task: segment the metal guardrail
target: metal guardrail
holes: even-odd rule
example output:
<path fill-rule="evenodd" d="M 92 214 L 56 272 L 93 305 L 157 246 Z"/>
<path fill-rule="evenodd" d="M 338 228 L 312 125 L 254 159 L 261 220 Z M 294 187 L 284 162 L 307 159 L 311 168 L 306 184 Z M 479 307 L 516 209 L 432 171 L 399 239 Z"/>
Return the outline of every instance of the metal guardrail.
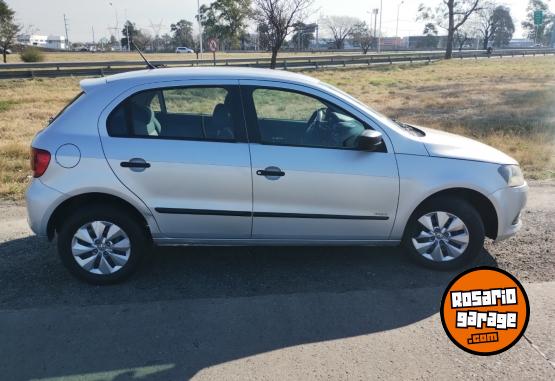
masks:
<path fill-rule="evenodd" d="M 0 64 L 0 79 L 75 76 L 102 76 L 129 71 L 145 69 L 145 61 L 93 61 L 91 62 L 51 62 Z M 388 64 L 407 62 L 407 63 L 438 60 L 443 59 L 444 52 L 431 52 L 417 53 L 412 52 L 408 53 L 339 55 L 321 55 L 282 57 L 277 59 L 277 68 L 285 69 L 302 68 L 320 68 L 354 65 Z M 270 67 L 270 57 L 256 58 L 249 58 L 237 58 L 217 59 L 152 61 L 153 64 L 171 67 L 222 66 L 236 66 L 266 68 Z M 520 50 L 499 50 L 489 54 L 484 51 L 462 51 L 453 53 L 453 59 L 473 58 L 542 55 L 555 54 L 555 49 L 522 49 Z"/>

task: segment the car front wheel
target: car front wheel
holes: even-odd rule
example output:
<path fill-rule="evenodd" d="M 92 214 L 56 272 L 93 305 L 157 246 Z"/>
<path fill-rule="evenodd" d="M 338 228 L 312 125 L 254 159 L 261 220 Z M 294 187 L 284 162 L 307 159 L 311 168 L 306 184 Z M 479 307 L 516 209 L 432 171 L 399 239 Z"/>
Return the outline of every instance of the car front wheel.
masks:
<path fill-rule="evenodd" d="M 483 247 L 485 234 L 482 220 L 477 210 L 465 200 L 456 198 L 438 198 L 427 203 L 414 212 L 409 222 L 404 239 L 404 245 L 410 257 L 420 263 L 431 268 L 443 270 L 454 269 L 469 263 L 479 255 Z"/>

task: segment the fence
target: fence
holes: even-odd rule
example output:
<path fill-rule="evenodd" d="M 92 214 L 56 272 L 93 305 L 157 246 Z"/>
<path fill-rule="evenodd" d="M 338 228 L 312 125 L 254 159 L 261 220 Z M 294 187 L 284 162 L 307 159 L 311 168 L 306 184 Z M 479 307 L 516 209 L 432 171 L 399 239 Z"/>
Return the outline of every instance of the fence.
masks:
<path fill-rule="evenodd" d="M 143 60 L 136 61 L 109 61 L 87 62 L 52 62 L 0 64 L 0 79 L 75 76 L 101 76 L 136 70 L 145 69 L 145 64 Z M 335 55 L 322 55 L 283 57 L 277 59 L 277 68 L 284 69 L 302 69 L 311 68 L 315 69 L 342 66 L 424 62 L 428 62 L 443 59 L 444 52 L 432 52 L 416 53 L 407 53 Z M 235 66 L 265 68 L 270 67 L 270 58 L 240 58 L 189 60 L 151 61 L 153 65 L 171 67 L 226 66 Z M 476 59 L 480 58 L 549 55 L 555 54 L 555 49 L 523 49 L 519 50 L 499 50 L 489 54 L 484 51 L 468 51 L 454 52 L 453 58 L 467 59 L 472 58 Z"/>

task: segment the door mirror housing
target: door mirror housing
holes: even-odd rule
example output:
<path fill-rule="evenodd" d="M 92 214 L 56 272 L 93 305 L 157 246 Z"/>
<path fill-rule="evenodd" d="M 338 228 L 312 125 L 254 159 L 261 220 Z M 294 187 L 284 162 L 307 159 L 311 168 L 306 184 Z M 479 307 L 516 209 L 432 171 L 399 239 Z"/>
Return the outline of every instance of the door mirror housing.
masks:
<path fill-rule="evenodd" d="M 373 130 L 367 129 L 361 133 L 357 139 L 357 147 L 362 150 L 369 151 L 375 151 L 381 148 L 383 144 L 383 140 L 382 135 L 380 132 Z"/>

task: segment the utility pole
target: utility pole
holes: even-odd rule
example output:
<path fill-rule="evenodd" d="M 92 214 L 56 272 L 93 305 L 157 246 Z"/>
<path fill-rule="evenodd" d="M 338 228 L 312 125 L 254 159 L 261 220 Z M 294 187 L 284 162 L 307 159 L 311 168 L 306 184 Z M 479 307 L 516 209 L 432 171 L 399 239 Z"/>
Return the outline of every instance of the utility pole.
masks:
<path fill-rule="evenodd" d="M 383 0 L 380 0 L 379 20 L 379 25 L 378 44 L 378 53 L 381 52 L 381 44 L 382 26 L 382 22 L 383 4 Z"/>
<path fill-rule="evenodd" d="M 400 8 L 401 6 L 404 2 L 404 0 L 402 0 L 398 5 L 397 17 L 396 24 L 396 31 L 395 35 L 396 39 L 396 45 L 398 49 L 398 40 L 399 34 L 398 36 L 399 22 L 399 18 Z"/>
<path fill-rule="evenodd" d="M 92 31 L 92 41 L 94 47 L 95 44 L 95 37 L 94 26 L 91 27 Z"/>
<path fill-rule="evenodd" d="M 372 12 L 374 15 L 374 35 L 373 33 L 374 38 L 377 38 L 377 17 L 379 10 L 378 8 L 374 8 L 372 11 Z"/>
<path fill-rule="evenodd" d="M 69 21 L 66 16 L 67 15 L 63 14 L 64 20 L 65 33 L 66 39 L 66 50 L 69 50 L 70 48 L 69 40 L 68 35 L 68 27 Z"/>
<path fill-rule="evenodd" d="M 199 43 L 201 58 L 202 60 L 203 48 L 203 41 L 202 43 L 203 37 L 202 28 L 200 16 L 200 2 L 201 1 L 197 0 L 197 16 L 198 20 L 199 36 Z"/>

